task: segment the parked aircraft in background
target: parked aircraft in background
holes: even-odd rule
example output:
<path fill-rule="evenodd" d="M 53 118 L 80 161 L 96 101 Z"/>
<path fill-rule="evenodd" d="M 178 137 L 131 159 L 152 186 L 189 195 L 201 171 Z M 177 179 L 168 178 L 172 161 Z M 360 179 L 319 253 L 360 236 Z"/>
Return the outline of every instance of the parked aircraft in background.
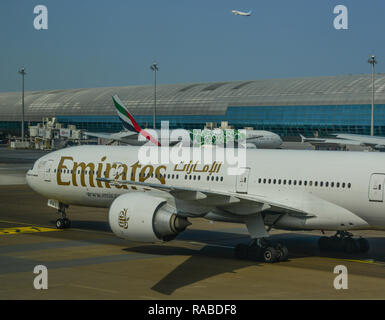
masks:
<path fill-rule="evenodd" d="M 373 149 L 382 151 L 385 150 L 385 137 L 371 136 L 367 135 L 347 134 L 333 134 L 334 138 L 307 138 L 301 135 L 301 142 L 308 142 L 316 146 L 325 145 L 333 145 L 337 146 L 346 145 L 367 146 L 373 148 Z"/>
<path fill-rule="evenodd" d="M 319 248 L 339 249 L 348 252 L 365 252 L 369 250 L 369 242 L 363 238 L 353 239 L 350 230 L 370 229 L 385 230 L 385 205 L 384 198 L 385 176 L 385 165 L 383 153 L 356 153 L 295 150 L 256 150 L 246 149 L 246 163 L 239 175 L 230 175 L 228 169 L 232 167 L 224 157 L 219 160 L 214 157 L 208 162 L 198 160 L 190 154 L 193 148 L 180 148 L 189 155 L 184 162 L 174 163 L 160 159 L 158 164 L 143 164 L 139 158 L 139 147 L 127 146 L 77 146 L 52 152 L 37 160 L 26 176 L 28 186 L 48 199 L 48 205 L 57 209 L 61 216 L 56 223 L 58 228 L 70 227 L 66 214 L 66 208 L 71 205 L 109 208 L 108 218 L 111 229 L 119 237 L 134 241 L 151 242 L 172 240 L 190 224 L 189 218 L 200 217 L 217 221 L 245 223 L 252 239 L 250 245 L 240 244 L 236 246 L 235 253 L 238 258 L 256 257 L 268 262 L 287 260 L 288 250 L 283 244 L 275 244 L 268 240 L 270 228 L 290 230 L 333 230 L 337 232 L 334 237 L 320 237 Z M 150 152 L 161 153 L 163 148 L 150 147 Z"/>
<path fill-rule="evenodd" d="M 251 16 L 252 12 L 253 11 L 245 12 L 237 10 L 232 10 L 232 13 L 236 15 L 245 16 Z"/>
<path fill-rule="evenodd" d="M 196 131 L 192 130 L 187 131 L 189 135 L 191 143 L 195 146 L 207 144 L 207 139 L 211 139 L 212 143 L 217 145 L 232 141 L 236 143 L 239 141 L 246 141 L 246 148 L 267 148 L 272 149 L 280 147 L 282 143 L 282 139 L 275 133 L 263 130 L 246 130 L 246 133 L 236 129 L 230 132 L 220 129 L 211 130 L 205 129 Z M 87 135 L 138 146 L 145 144 L 148 140 L 159 146 L 167 144 L 171 146 L 180 142 L 181 141 L 161 141 L 162 136 L 160 130 L 149 129 L 142 129 L 131 114 L 127 108 L 116 94 L 112 98 L 114 104 L 125 131 L 114 134 L 86 132 Z M 212 139 L 214 132 L 223 133 L 223 139 Z M 139 134 L 146 138 L 139 141 Z"/>

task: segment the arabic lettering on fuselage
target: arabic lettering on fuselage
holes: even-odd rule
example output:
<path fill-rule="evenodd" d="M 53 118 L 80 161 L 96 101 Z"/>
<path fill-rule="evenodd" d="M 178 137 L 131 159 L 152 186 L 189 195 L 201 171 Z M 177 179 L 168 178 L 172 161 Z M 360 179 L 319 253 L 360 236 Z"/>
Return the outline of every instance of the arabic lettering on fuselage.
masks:
<path fill-rule="evenodd" d="M 218 173 L 222 165 L 222 163 L 214 161 L 211 165 L 211 167 L 209 164 L 203 165 L 201 163 L 197 169 L 198 163 L 197 161 L 194 165 L 191 160 L 188 164 L 183 165 L 184 161 L 179 164 L 175 165 L 174 170 L 176 172 L 186 172 L 187 174 L 191 174 L 192 172 L 197 173 L 206 173 L 208 172 L 210 176 L 213 173 Z"/>

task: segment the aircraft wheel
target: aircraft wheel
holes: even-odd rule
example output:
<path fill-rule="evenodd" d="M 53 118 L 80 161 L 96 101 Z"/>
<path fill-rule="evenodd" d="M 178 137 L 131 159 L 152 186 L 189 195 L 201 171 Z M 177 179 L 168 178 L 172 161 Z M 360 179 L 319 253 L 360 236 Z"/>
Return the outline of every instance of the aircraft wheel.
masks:
<path fill-rule="evenodd" d="M 63 219 L 64 221 L 64 228 L 70 228 L 71 226 L 71 221 L 68 219 L 67 218 Z"/>
<path fill-rule="evenodd" d="M 280 244 L 278 244 L 276 248 L 278 255 L 278 261 L 287 261 L 288 259 L 288 251 L 287 247 Z"/>
<path fill-rule="evenodd" d="M 60 218 L 56 220 L 56 225 L 57 229 L 63 229 L 65 228 L 65 224 L 64 219 Z"/>
<path fill-rule="evenodd" d="M 277 250 L 272 247 L 268 247 L 264 250 L 263 254 L 263 258 L 266 263 L 273 263 L 277 261 L 278 259 L 279 254 L 278 254 Z"/>

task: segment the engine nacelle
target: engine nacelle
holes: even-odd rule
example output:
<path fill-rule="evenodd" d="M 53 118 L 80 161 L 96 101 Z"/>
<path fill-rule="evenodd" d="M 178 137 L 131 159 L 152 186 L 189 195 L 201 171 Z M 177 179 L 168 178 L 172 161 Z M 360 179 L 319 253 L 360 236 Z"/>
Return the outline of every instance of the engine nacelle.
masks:
<path fill-rule="evenodd" d="M 116 198 L 111 205 L 109 212 L 109 221 L 110 227 L 116 236 L 133 241 L 144 242 L 148 242 L 169 241 L 173 239 L 189 225 L 191 224 L 187 219 L 176 215 L 176 209 L 169 205 L 165 199 L 145 194 L 145 193 L 136 192 L 134 193 L 126 193 Z"/>

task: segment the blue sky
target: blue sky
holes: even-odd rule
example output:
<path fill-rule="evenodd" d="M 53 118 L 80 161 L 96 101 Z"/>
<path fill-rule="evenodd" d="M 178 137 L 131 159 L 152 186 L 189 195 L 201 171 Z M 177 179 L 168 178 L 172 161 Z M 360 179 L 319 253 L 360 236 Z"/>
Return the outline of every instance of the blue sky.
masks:
<path fill-rule="evenodd" d="M 378 72 L 385 72 L 385 0 L 379 0 L 290 0 L 253 1 L 249 0 L 116 0 L 106 1 L 84 0 L 79 1 L 69 0 L 1 0 L 0 5 L 0 91 L 20 91 L 20 76 L 16 72 L 22 64 L 27 69 L 26 90 L 41 90 L 152 84 L 153 78 L 148 66 L 155 60 L 159 65 L 158 82 L 162 84 L 238 80 L 243 80 L 369 73 L 370 69 L 366 61 L 370 54 L 376 53 L 379 63 L 376 67 Z M 348 30 L 335 30 L 333 26 L 333 8 L 340 3 L 348 8 Z M 36 31 L 33 26 L 34 7 L 40 4 L 48 7 L 48 30 Z M 251 17 L 233 16 L 231 9 L 254 10 Z"/>

